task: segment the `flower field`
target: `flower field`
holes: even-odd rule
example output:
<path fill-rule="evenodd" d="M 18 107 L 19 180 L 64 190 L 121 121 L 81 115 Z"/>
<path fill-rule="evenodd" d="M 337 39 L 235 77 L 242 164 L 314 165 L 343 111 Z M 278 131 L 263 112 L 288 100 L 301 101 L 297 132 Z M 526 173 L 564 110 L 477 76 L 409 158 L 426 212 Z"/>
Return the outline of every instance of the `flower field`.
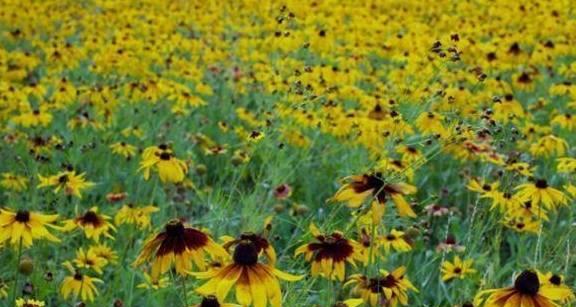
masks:
<path fill-rule="evenodd" d="M 364 0 L 257 1 L 165 0 L 0 0 L 0 306 L 179 306 L 216 307 L 220 306 L 417 307 L 576 307 L 576 3 L 569 0 L 546 1 Z"/>

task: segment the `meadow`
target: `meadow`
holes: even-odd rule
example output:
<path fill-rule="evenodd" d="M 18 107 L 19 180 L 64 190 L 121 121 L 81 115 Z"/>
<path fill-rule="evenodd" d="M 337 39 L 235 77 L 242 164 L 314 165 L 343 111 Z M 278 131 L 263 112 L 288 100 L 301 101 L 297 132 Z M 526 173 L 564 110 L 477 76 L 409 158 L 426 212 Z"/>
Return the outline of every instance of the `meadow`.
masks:
<path fill-rule="evenodd" d="M 0 0 L 0 306 L 170 306 L 201 307 L 234 306 L 535 307 L 576 306 L 576 219 L 576 3 L 570 0 L 541 1 L 371 0 L 254 1 L 154 0 Z"/>

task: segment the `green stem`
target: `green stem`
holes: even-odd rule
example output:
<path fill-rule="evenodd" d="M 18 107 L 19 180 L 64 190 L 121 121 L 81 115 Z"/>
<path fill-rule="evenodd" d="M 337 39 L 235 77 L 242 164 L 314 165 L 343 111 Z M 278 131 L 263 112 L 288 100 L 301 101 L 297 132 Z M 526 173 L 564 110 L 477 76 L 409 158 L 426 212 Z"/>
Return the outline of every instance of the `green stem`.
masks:
<path fill-rule="evenodd" d="M 22 254 L 22 245 L 23 241 L 22 238 L 20 238 L 18 250 L 18 254 L 15 267 L 15 281 L 10 301 L 10 303 L 14 303 L 16 299 L 16 294 L 20 275 L 18 270 Z"/>

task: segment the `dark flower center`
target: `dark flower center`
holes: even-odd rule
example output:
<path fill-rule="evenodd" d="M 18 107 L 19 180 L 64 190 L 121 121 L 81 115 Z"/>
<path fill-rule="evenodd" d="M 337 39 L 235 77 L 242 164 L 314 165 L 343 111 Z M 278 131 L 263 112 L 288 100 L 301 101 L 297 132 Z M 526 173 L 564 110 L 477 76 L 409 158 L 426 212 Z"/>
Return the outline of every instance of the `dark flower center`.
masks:
<path fill-rule="evenodd" d="M 179 221 L 170 221 L 165 227 L 166 233 L 168 237 L 178 237 L 183 235 L 184 231 L 184 225 Z"/>
<path fill-rule="evenodd" d="M 391 275 L 387 275 L 386 277 L 382 278 L 372 278 L 369 280 L 368 287 L 372 293 L 384 293 L 383 288 L 392 288 L 396 286 L 397 282 L 397 280 Z"/>
<path fill-rule="evenodd" d="M 81 219 L 83 224 L 89 224 L 96 225 L 94 226 L 100 225 L 101 222 L 100 219 L 97 214 L 93 211 L 87 211 Z"/>
<path fill-rule="evenodd" d="M 243 240 L 235 247 L 233 258 L 235 263 L 240 265 L 251 266 L 257 264 L 258 260 L 258 249 L 256 245 L 252 242 L 247 240 Z"/>
<path fill-rule="evenodd" d="M 546 189 L 548 186 L 547 181 L 544 179 L 538 179 L 537 181 L 536 179 L 535 185 L 537 188 L 542 189 Z"/>
<path fill-rule="evenodd" d="M 163 150 L 163 151 L 168 149 L 168 146 L 165 144 L 161 144 L 157 147 L 161 150 Z"/>
<path fill-rule="evenodd" d="M 554 275 L 549 279 L 550 283 L 551 283 L 557 286 L 561 285 L 562 279 L 561 277 L 557 275 Z"/>
<path fill-rule="evenodd" d="M 68 181 L 68 177 L 67 175 L 63 175 L 58 178 L 58 182 L 61 184 L 64 184 L 68 182 L 69 180 Z"/>
<path fill-rule="evenodd" d="M 514 284 L 514 288 L 521 293 L 532 296 L 536 295 L 539 291 L 540 285 L 537 274 L 531 271 L 523 271 L 516 279 Z"/>
<path fill-rule="evenodd" d="M 162 152 L 160 155 L 160 159 L 163 160 L 170 160 L 171 158 L 171 154 L 167 152 Z"/>
<path fill-rule="evenodd" d="M 454 273 L 457 274 L 458 274 L 462 273 L 462 269 L 458 267 L 454 269 Z"/>
<path fill-rule="evenodd" d="M 77 272 L 74 274 L 74 279 L 78 281 L 82 281 L 83 277 L 82 274 L 81 274 Z"/>
<path fill-rule="evenodd" d="M 27 223 L 30 219 L 30 214 L 28 211 L 24 210 L 20 210 L 16 213 L 15 220 L 21 223 Z"/>
<path fill-rule="evenodd" d="M 484 184 L 482 187 L 483 190 L 486 191 L 491 191 L 491 186 L 487 184 Z"/>
<path fill-rule="evenodd" d="M 221 306 L 216 297 L 211 295 L 210 296 L 204 297 L 200 305 L 200 307 L 217 307 Z"/>

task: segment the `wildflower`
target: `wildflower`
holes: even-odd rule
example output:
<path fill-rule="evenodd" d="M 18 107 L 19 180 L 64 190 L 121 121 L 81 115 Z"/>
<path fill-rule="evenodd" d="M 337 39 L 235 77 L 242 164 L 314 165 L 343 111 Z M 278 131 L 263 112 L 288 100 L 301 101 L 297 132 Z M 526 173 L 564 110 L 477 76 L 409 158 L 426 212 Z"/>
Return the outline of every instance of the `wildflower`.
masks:
<path fill-rule="evenodd" d="M 198 304 L 191 306 L 194 307 L 241 307 L 241 305 L 226 303 L 220 303 L 217 298 L 217 297 L 212 295 L 208 295 L 208 296 L 203 297 L 201 302 Z"/>
<path fill-rule="evenodd" d="M 152 236 L 145 242 L 141 252 L 133 264 L 134 266 L 138 266 L 152 259 L 151 278 L 156 281 L 160 275 L 167 271 L 173 263 L 175 264 L 176 272 L 183 275 L 192 269 L 192 261 L 200 270 L 204 270 L 206 266 L 205 255 L 207 254 L 213 257 L 225 257 L 229 254 L 222 247 L 217 244 L 206 234 L 200 230 L 187 226 L 179 220 L 171 220 L 165 226 L 163 231 L 157 234 Z"/>
<path fill-rule="evenodd" d="M 150 228 L 151 224 L 151 219 L 150 215 L 155 212 L 159 211 L 158 207 L 152 206 L 136 207 L 132 204 L 128 204 L 123 206 L 116 214 L 114 220 L 116 225 L 128 224 L 132 224 L 136 225 L 140 229 L 145 229 Z"/>
<path fill-rule="evenodd" d="M 7 172 L 9 173 L 2 173 L 2 180 L 0 181 L 0 185 L 5 188 L 11 190 L 18 192 L 25 190 L 27 188 L 28 180 L 26 177 L 13 174 L 14 173 Z"/>
<path fill-rule="evenodd" d="M 348 300 L 336 302 L 332 307 L 356 307 L 361 305 L 364 301 L 361 299 L 348 299 Z"/>
<path fill-rule="evenodd" d="M 104 244 L 100 244 L 98 245 L 94 245 L 89 248 L 88 252 L 90 253 L 92 252 L 95 256 L 105 260 L 109 263 L 114 264 L 117 262 L 118 256 L 116 252 L 110 247 Z"/>
<path fill-rule="evenodd" d="M 92 187 L 94 184 L 85 180 L 85 173 L 77 175 L 75 171 L 63 171 L 53 176 L 45 177 L 38 175 L 40 182 L 38 188 L 53 186 L 55 186 L 54 193 L 58 193 L 62 189 L 66 195 L 72 195 L 81 198 L 81 192 L 86 189 Z"/>
<path fill-rule="evenodd" d="M 474 305 L 488 307 L 527 306 L 558 306 L 557 302 L 561 301 L 567 297 L 572 293 L 570 289 L 558 289 L 541 281 L 537 273 L 530 270 L 526 270 L 519 274 L 516 278 L 513 286 L 505 288 L 495 289 L 480 291 L 477 295 L 475 299 Z M 482 297 L 489 295 L 486 299 Z"/>
<path fill-rule="evenodd" d="M 8 242 L 17 248 L 21 241 L 22 247 L 29 247 L 33 244 L 33 239 L 46 239 L 53 242 L 60 242 L 60 240 L 49 232 L 47 228 L 61 229 L 53 224 L 59 216 L 57 215 L 45 215 L 35 212 L 24 210 L 20 210 L 16 212 L 6 209 L 0 209 L 0 243 Z"/>
<path fill-rule="evenodd" d="M 164 182 L 178 183 L 183 181 L 188 171 L 188 167 L 185 162 L 176 158 L 171 150 L 165 145 L 163 144 L 159 146 L 147 147 L 142 154 L 142 160 L 140 164 L 139 172 L 141 169 L 144 173 L 144 179 L 147 180 L 150 178 L 150 171 L 153 170 L 158 172 L 161 181 Z"/>
<path fill-rule="evenodd" d="M 111 203 L 113 203 L 121 201 L 125 199 L 128 195 L 126 192 L 119 192 L 115 193 L 111 192 L 113 193 L 108 193 L 106 196 L 106 200 Z"/>
<path fill-rule="evenodd" d="M 64 299 L 67 299 L 71 294 L 75 297 L 80 296 L 82 300 L 87 301 L 93 301 L 95 296 L 99 293 L 94 283 L 103 283 L 103 281 L 99 279 L 88 276 L 79 272 L 73 268 L 71 264 L 67 262 L 64 264 L 73 275 L 65 277 L 61 285 L 61 293 Z"/>
<path fill-rule="evenodd" d="M 539 279 L 543 285 L 546 285 L 556 289 L 564 296 L 558 300 L 565 304 L 569 302 L 576 300 L 576 297 L 570 288 L 570 287 L 564 284 L 564 276 L 560 275 L 549 272 L 544 274 L 537 271 Z"/>
<path fill-rule="evenodd" d="M 282 185 L 278 185 L 274 190 L 274 197 L 278 200 L 282 200 L 286 199 L 290 197 L 292 193 L 292 189 L 290 185 L 286 184 L 280 184 Z"/>
<path fill-rule="evenodd" d="M 446 282 L 456 278 L 464 279 L 467 274 L 471 274 L 476 272 L 476 270 L 472 268 L 473 262 L 471 259 L 463 260 L 458 256 L 454 256 L 453 262 L 446 260 L 442 263 L 441 268 L 442 276 L 442 280 Z"/>
<path fill-rule="evenodd" d="M 464 251 L 466 247 L 457 243 L 456 239 L 451 235 L 449 234 L 444 241 L 441 242 L 437 245 L 436 250 L 438 252 L 449 252 L 451 251 L 462 252 Z"/>
<path fill-rule="evenodd" d="M 428 215 L 433 216 L 439 217 L 448 214 L 450 210 L 448 208 L 440 206 L 441 205 L 435 204 L 431 204 L 425 207 L 425 209 Z"/>
<path fill-rule="evenodd" d="M 502 222 L 505 226 L 514 230 L 518 232 L 527 232 L 535 234 L 538 233 L 541 224 L 540 220 L 532 217 L 528 218 L 523 216 L 506 216 Z"/>
<path fill-rule="evenodd" d="M 558 158 L 557 161 L 558 162 L 557 167 L 558 172 L 563 173 L 575 173 L 576 171 L 576 158 L 573 158 L 565 157 L 563 158 Z"/>
<path fill-rule="evenodd" d="M 125 142 L 118 142 L 111 145 L 110 144 L 110 149 L 111 147 L 113 153 L 122 156 L 127 159 L 129 159 L 133 157 L 136 153 L 137 148 L 135 146 L 128 144 Z"/>
<path fill-rule="evenodd" d="M 365 257 L 361 252 L 362 248 L 356 241 L 345 238 L 341 232 L 334 232 L 329 235 L 322 234 L 314 224 L 310 224 L 310 231 L 315 238 L 316 242 L 305 244 L 296 249 L 295 255 L 304 254 L 307 261 L 312 262 L 311 274 L 315 277 L 319 275 L 329 279 L 335 279 L 343 281 L 345 277 L 345 262 L 355 265 L 355 260 L 365 262 Z"/>
<path fill-rule="evenodd" d="M 76 253 L 76 257 L 73 261 L 77 268 L 86 268 L 93 269 L 96 273 L 101 274 L 103 268 L 108 262 L 107 260 L 98 256 L 93 249 L 89 249 L 86 253 L 83 248 L 79 248 Z"/>
<path fill-rule="evenodd" d="M 344 184 L 336 193 L 332 199 L 338 201 L 347 202 L 350 207 L 357 208 L 370 196 L 374 197 L 373 206 L 377 204 L 384 205 L 390 199 L 393 201 L 397 208 L 400 216 L 416 217 L 415 213 L 404 197 L 404 195 L 413 194 L 417 191 L 416 187 L 405 183 L 386 183 L 380 172 L 373 174 L 369 174 L 350 176 L 351 182 Z M 383 211 L 384 206 L 378 206 L 379 210 Z"/>
<path fill-rule="evenodd" d="M 412 248 L 409 244 L 404 237 L 404 232 L 393 229 L 388 235 L 383 236 L 382 240 L 382 244 L 384 248 L 387 253 L 393 248 L 397 251 L 402 252 L 406 252 L 411 250 Z"/>
<path fill-rule="evenodd" d="M 149 289 L 156 290 L 165 288 L 169 286 L 170 285 L 170 281 L 168 277 L 162 277 L 156 280 L 152 279 L 152 278 L 149 274 L 145 273 L 144 272 L 144 277 L 145 281 L 144 282 L 137 285 L 137 288 L 145 289 Z"/>
<path fill-rule="evenodd" d="M 533 155 L 538 156 L 543 156 L 548 157 L 554 155 L 561 156 L 565 155 L 567 147 L 569 147 L 567 141 L 563 139 L 553 135 L 548 135 L 540 138 L 537 142 L 530 145 L 530 151 Z"/>
<path fill-rule="evenodd" d="M 82 215 L 75 218 L 64 221 L 63 230 L 67 231 L 71 231 L 77 228 L 81 228 L 84 232 L 87 238 L 99 242 L 100 237 L 103 235 L 111 239 L 114 239 L 110 232 L 116 230 L 114 226 L 109 222 L 110 218 L 108 215 L 98 214 L 98 208 L 94 206 Z"/>
<path fill-rule="evenodd" d="M 534 206 L 538 206 L 540 203 L 544 204 L 544 207 L 548 209 L 555 209 L 556 205 L 564 205 L 568 203 L 568 198 L 560 191 L 554 188 L 550 187 L 545 179 L 538 179 L 533 182 L 522 184 L 516 187 L 517 193 L 518 198 L 524 201 L 530 200 Z"/>
<path fill-rule="evenodd" d="M 16 307 L 43 307 L 45 306 L 45 302 L 29 298 L 17 298 L 15 304 L 16 302 Z"/>
<path fill-rule="evenodd" d="M 199 279 L 211 279 L 194 291 L 204 296 L 215 295 L 220 302 L 224 301 L 232 287 L 235 287 L 236 299 L 242 306 L 248 306 L 252 303 L 256 306 L 265 307 L 270 300 L 270 305 L 277 307 L 281 306 L 282 296 L 278 278 L 289 281 L 295 281 L 300 280 L 304 276 L 296 276 L 280 271 L 270 264 L 260 263 L 258 258 L 261 248 L 253 241 L 249 239 L 242 239 L 234 243 L 235 247 L 231 263 L 225 265 L 221 268 L 198 273 L 190 273 Z"/>
<path fill-rule="evenodd" d="M 380 275 L 376 277 L 372 278 L 363 275 L 357 274 L 350 276 L 349 281 L 346 282 L 345 286 L 355 284 L 353 291 L 359 294 L 363 301 L 372 306 L 397 306 L 397 304 L 408 305 L 408 291 L 419 292 L 406 276 L 406 268 L 402 266 L 390 273 L 384 270 L 380 270 Z"/>

